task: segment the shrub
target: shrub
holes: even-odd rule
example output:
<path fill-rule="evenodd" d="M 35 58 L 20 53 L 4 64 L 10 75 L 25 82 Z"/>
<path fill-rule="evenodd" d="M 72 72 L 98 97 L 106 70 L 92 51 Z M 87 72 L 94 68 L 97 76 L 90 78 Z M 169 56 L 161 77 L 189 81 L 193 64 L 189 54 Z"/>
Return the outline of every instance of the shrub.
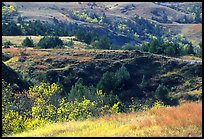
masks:
<path fill-rule="evenodd" d="M 13 110 L 9 110 L 4 116 L 5 117 L 2 117 L 3 126 L 2 128 L 3 132 L 10 133 L 14 132 L 13 133 L 20 131 L 18 130 L 22 130 L 22 116 L 19 115 L 18 112 L 17 112 Z"/>
<path fill-rule="evenodd" d="M 3 80 L 2 81 L 2 132 L 7 134 L 9 133 L 16 132 L 20 130 L 22 130 L 22 116 L 20 116 L 18 112 L 15 109 L 16 106 L 13 100 L 14 92 L 13 94 L 12 87 L 8 83 Z"/>
<path fill-rule="evenodd" d="M 111 92 L 109 91 L 114 90 L 115 86 L 114 88 L 115 80 L 114 74 L 115 75 L 113 72 L 107 72 L 109 71 L 105 72 L 100 80 L 97 85 L 97 88 L 104 90 L 107 92 Z"/>
<path fill-rule="evenodd" d="M 10 55 L 6 53 L 2 53 L 2 61 L 6 61 L 10 59 L 12 57 Z"/>
<path fill-rule="evenodd" d="M 92 46 L 97 49 L 110 49 L 112 45 L 112 44 L 108 37 L 104 36 L 100 37 L 100 38 L 96 40 L 91 43 Z"/>
<path fill-rule="evenodd" d="M 84 98 L 82 97 L 85 96 L 87 97 L 90 93 L 91 95 L 91 92 L 88 87 L 87 87 L 83 85 L 82 84 L 80 80 L 79 80 L 75 83 L 74 87 L 73 85 L 72 87 L 69 94 L 68 95 L 68 100 L 71 101 L 75 100 L 75 99 L 80 101 Z"/>
<path fill-rule="evenodd" d="M 10 48 L 10 44 L 11 45 L 13 44 L 9 41 L 7 41 L 3 43 L 4 48 Z"/>
<path fill-rule="evenodd" d="M 108 92 L 112 91 L 116 91 L 124 89 L 124 86 L 125 88 L 127 82 L 130 78 L 130 75 L 126 68 L 124 66 L 124 65 L 114 73 L 112 72 L 105 72 L 100 80 L 97 85 L 97 88 L 104 90 Z"/>
<path fill-rule="evenodd" d="M 27 37 L 23 40 L 22 45 L 22 46 L 27 47 L 34 47 L 33 40 L 30 38 Z"/>
<path fill-rule="evenodd" d="M 148 82 L 145 75 L 143 75 L 140 85 L 139 83 L 138 85 L 141 90 L 146 90 L 144 89 L 148 86 Z"/>
<path fill-rule="evenodd" d="M 41 39 L 40 40 L 38 44 L 38 47 L 41 48 L 46 48 L 44 49 L 49 48 L 57 48 L 55 47 L 60 48 L 63 46 L 63 42 L 60 38 L 59 40 L 59 37 L 44 37 Z"/>
<path fill-rule="evenodd" d="M 128 81 L 130 79 L 130 75 L 125 66 L 123 64 L 122 67 L 116 71 L 115 76 L 115 87 L 119 87 L 119 85 L 122 89 L 123 87 L 123 86 L 127 80 Z"/>
<path fill-rule="evenodd" d="M 168 97 L 169 92 L 168 88 L 165 86 L 161 84 L 160 83 L 155 92 L 156 97 L 160 100 L 164 101 L 168 99 L 169 95 Z"/>
<path fill-rule="evenodd" d="M 69 47 L 72 47 L 74 44 L 73 40 L 71 38 L 71 41 L 69 41 L 65 44 Z"/>

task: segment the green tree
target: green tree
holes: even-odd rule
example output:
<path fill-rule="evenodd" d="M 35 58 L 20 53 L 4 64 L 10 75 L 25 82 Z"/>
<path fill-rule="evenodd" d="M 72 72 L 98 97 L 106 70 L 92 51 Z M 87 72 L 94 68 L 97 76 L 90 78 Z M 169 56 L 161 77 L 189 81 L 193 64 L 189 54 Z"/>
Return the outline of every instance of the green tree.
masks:
<path fill-rule="evenodd" d="M 168 88 L 165 86 L 161 84 L 160 83 L 155 92 L 156 97 L 160 100 L 165 101 L 167 100 L 169 96 L 168 97 L 169 92 Z"/>
<path fill-rule="evenodd" d="M 185 49 L 185 53 L 188 54 L 195 54 L 194 50 L 192 45 L 188 44 Z"/>
<path fill-rule="evenodd" d="M 111 45 L 111 43 L 109 39 L 107 38 L 109 37 L 102 36 L 102 37 L 92 43 L 93 47 L 97 49 L 110 49 Z"/>
<path fill-rule="evenodd" d="M 17 24 L 13 22 L 9 22 L 6 24 L 2 24 L 2 35 L 7 36 L 17 36 L 22 35 L 22 32 L 19 26 L 17 26 Z"/>
<path fill-rule="evenodd" d="M 34 47 L 34 44 L 32 38 L 31 40 L 31 36 L 30 38 L 26 37 L 24 40 L 23 39 L 22 46 L 27 47 Z"/>
<path fill-rule="evenodd" d="M 115 76 L 115 87 L 118 88 L 123 88 L 126 82 L 130 79 L 130 75 L 125 66 L 123 64 L 122 67 L 116 71 Z"/>
<path fill-rule="evenodd" d="M 83 96 L 87 96 L 91 93 L 88 87 L 87 87 L 83 85 L 82 86 L 81 80 L 79 80 L 74 84 L 76 85 L 73 85 L 71 89 L 69 94 L 68 95 L 68 100 L 72 101 L 76 99 L 76 100 L 81 101 L 83 98 Z"/>
<path fill-rule="evenodd" d="M 108 72 L 105 72 L 100 80 L 97 85 L 97 88 L 100 89 L 105 90 L 103 91 L 109 92 L 114 89 L 114 86 L 113 86 L 115 83 L 114 73 L 112 72 L 106 71 Z"/>
<path fill-rule="evenodd" d="M 166 55 L 171 56 L 175 56 L 176 54 L 176 52 L 174 46 L 171 45 L 167 47 L 164 51 Z"/>
<path fill-rule="evenodd" d="M 153 39 L 150 43 L 149 52 L 153 53 L 157 53 L 157 48 L 159 44 L 159 43 L 157 39 Z"/>
<path fill-rule="evenodd" d="M 45 37 L 45 36 L 41 39 L 40 40 L 38 44 L 38 47 L 43 48 L 51 48 L 62 47 L 63 45 L 63 41 L 58 37 Z"/>
<path fill-rule="evenodd" d="M 141 50 L 145 51 L 146 52 L 150 51 L 149 50 L 149 43 L 142 43 Z"/>
<path fill-rule="evenodd" d="M 146 80 L 146 76 L 144 74 L 141 81 L 142 82 L 138 85 L 139 87 L 139 88 L 143 90 L 147 87 L 148 83 Z"/>
<path fill-rule="evenodd" d="M 10 48 L 10 44 L 11 45 L 13 44 L 9 41 L 7 41 L 3 43 L 3 47 L 6 48 Z"/>
<path fill-rule="evenodd" d="M 127 82 L 130 78 L 130 74 L 129 73 L 124 65 L 122 65 L 120 69 L 118 69 L 115 73 L 111 72 L 108 72 L 108 71 L 104 73 L 102 77 L 98 83 L 97 86 L 98 89 L 101 89 L 107 92 L 116 91 L 114 92 L 124 89 L 127 84 Z"/>

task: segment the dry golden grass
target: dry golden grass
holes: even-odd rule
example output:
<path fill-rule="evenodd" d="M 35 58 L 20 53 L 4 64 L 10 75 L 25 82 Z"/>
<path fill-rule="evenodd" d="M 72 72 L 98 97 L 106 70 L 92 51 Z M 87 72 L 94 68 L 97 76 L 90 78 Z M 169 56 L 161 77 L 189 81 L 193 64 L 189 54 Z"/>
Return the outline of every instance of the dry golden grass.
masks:
<path fill-rule="evenodd" d="M 44 69 L 48 68 L 47 67 L 43 65 L 38 65 L 34 66 L 34 68 L 43 70 Z"/>
<path fill-rule="evenodd" d="M 184 56 L 180 57 L 181 59 L 186 60 L 197 60 L 202 61 L 202 58 L 191 56 Z"/>
<path fill-rule="evenodd" d="M 38 43 L 41 38 L 43 38 L 43 36 L 2 36 L 2 40 L 3 42 L 10 41 L 12 44 L 21 45 L 22 41 L 27 37 L 31 38 L 32 39 L 34 43 Z M 73 38 L 72 39 L 76 37 L 67 37 L 68 36 L 64 37 L 58 37 L 64 41 L 71 40 L 71 38 Z"/>
<path fill-rule="evenodd" d="M 34 43 L 38 43 L 39 41 L 43 36 L 2 36 L 2 42 L 10 41 L 12 44 L 21 45 L 22 41 L 27 37 L 31 37 L 31 39 L 32 39 Z"/>
<path fill-rule="evenodd" d="M 22 133 L 11 135 L 14 136 L 73 136 L 77 137 L 82 136 L 93 136 L 97 137 L 101 136 L 105 137 L 106 136 L 113 136 L 124 137 L 128 136 L 131 137 L 135 136 L 136 137 L 153 137 L 176 136 L 181 136 L 179 137 L 188 136 L 193 136 L 198 137 L 202 136 L 202 102 L 200 103 L 190 102 L 192 103 L 186 103 L 176 107 L 165 107 L 157 109 L 153 108 L 145 112 L 126 113 L 122 114 L 111 115 L 107 115 L 97 119 L 90 119 L 82 121 L 73 121 L 61 123 L 51 124 L 45 126 L 31 131 L 26 131 Z"/>
<path fill-rule="evenodd" d="M 157 125 L 158 125 L 161 127 L 175 128 L 180 127 L 187 127 L 187 126 L 195 124 L 195 125 L 202 126 L 202 108 L 201 104 L 199 104 L 190 102 L 188 103 L 187 103 L 178 107 L 174 107 L 162 108 L 158 110 L 154 109 L 153 109 L 148 112 L 152 115 L 158 116 L 155 119 Z"/>

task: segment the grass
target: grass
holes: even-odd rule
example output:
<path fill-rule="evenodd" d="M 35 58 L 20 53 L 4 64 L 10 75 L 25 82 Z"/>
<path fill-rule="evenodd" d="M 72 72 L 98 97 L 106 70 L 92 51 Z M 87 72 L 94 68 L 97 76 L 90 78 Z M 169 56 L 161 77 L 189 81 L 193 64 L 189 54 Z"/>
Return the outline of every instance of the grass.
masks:
<path fill-rule="evenodd" d="M 178 73 L 177 71 L 170 71 L 172 72 L 168 72 L 166 73 L 161 75 L 161 77 L 165 77 L 170 76 L 175 74 L 179 74 Z"/>
<path fill-rule="evenodd" d="M 20 58 L 16 56 L 11 58 L 5 62 L 3 63 L 7 64 L 10 63 L 14 63 L 18 61 L 19 59 Z"/>
<path fill-rule="evenodd" d="M 11 46 L 15 47 L 13 46 L 16 45 L 18 47 L 20 47 L 24 39 L 27 37 L 31 38 L 33 40 L 34 44 L 38 44 L 39 40 L 44 37 L 42 36 L 2 36 L 2 41 L 3 43 L 9 41 L 13 44 Z M 74 47 L 77 48 L 84 49 L 85 47 L 85 43 L 84 43 L 77 41 L 73 41 L 74 43 Z M 71 40 L 72 39 L 76 38 L 73 36 L 71 37 L 68 36 L 64 37 L 58 37 L 65 43 Z"/>
<path fill-rule="evenodd" d="M 195 60 L 202 61 L 202 58 L 197 57 L 193 56 L 183 56 L 179 58 L 182 58 L 180 59 L 187 60 Z"/>
<path fill-rule="evenodd" d="M 148 137 L 176 136 L 185 137 L 189 136 L 202 137 L 202 103 L 188 102 L 176 107 L 165 107 L 157 109 L 153 108 L 145 112 L 139 112 L 118 114 L 114 115 L 107 115 L 103 117 L 95 119 L 90 119 L 82 121 L 73 121 L 53 124 L 49 124 L 44 127 L 39 128 L 34 130 L 24 132 L 12 135 L 12 137 L 39 136 L 43 137 L 58 136 L 73 136 L 77 137 L 84 136 L 116 136 L 121 137 L 125 136 Z"/>

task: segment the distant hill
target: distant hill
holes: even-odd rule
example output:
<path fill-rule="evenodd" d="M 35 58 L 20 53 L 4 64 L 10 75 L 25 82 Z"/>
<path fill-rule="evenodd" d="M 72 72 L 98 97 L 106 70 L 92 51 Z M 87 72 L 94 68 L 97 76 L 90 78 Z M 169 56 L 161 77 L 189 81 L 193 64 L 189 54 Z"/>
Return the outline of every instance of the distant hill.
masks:
<path fill-rule="evenodd" d="M 172 2 L 174 3 L 166 2 L 111 2 L 39 2 L 3 2 L 7 5 L 13 5 L 17 11 L 12 18 L 12 16 L 8 19 L 15 20 L 17 23 L 20 16 L 22 20 L 27 21 L 40 20 L 44 22 L 51 22 L 49 23 L 62 22 L 69 23 L 71 22 L 86 26 L 91 29 L 91 28 L 95 29 L 99 32 L 107 34 L 111 34 L 108 36 L 112 36 L 112 40 L 121 44 L 132 41 L 136 43 L 140 43 L 148 38 L 144 35 L 149 33 L 154 35 L 158 35 L 159 33 L 164 34 L 170 29 L 175 33 L 183 33 L 185 37 L 186 37 L 196 45 L 202 41 L 201 33 L 203 29 L 199 28 L 198 32 L 194 32 L 194 26 L 202 23 L 201 13 L 202 9 L 202 5 L 201 2 Z M 137 15 L 140 19 L 135 20 L 132 18 Z M 136 39 L 133 37 L 135 33 L 140 37 Z M 156 32 L 152 30 L 158 30 L 156 26 L 160 27 L 160 31 Z M 145 28 L 142 30 L 136 28 L 142 28 L 143 24 Z M 126 41 L 120 43 L 121 38 Z M 147 21 L 141 21 L 140 18 L 143 18 Z M 102 20 L 104 14 L 106 18 Z M 144 25 L 148 24 L 149 28 Z M 2 16 L 5 15 L 4 11 Z"/>

